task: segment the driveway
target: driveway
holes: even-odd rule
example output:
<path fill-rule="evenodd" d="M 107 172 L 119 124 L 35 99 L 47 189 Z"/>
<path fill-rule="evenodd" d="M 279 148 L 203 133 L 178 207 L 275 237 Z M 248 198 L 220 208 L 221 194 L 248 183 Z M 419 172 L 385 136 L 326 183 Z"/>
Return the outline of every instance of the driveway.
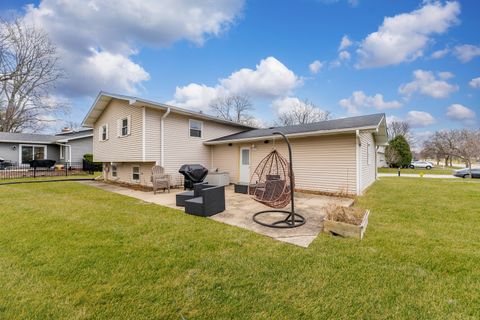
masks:
<path fill-rule="evenodd" d="M 232 185 L 225 188 L 226 206 L 226 210 L 209 218 L 216 221 L 246 229 L 272 238 L 281 241 L 304 247 L 308 247 L 310 243 L 314 240 L 323 229 L 323 219 L 326 213 L 325 210 L 328 205 L 351 206 L 353 203 L 353 199 L 300 193 L 296 193 L 295 198 L 295 207 L 297 213 L 303 215 L 306 219 L 305 225 L 296 228 L 288 229 L 278 229 L 265 227 L 256 223 L 251 219 L 255 212 L 271 209 L 253 200 L 249 195 L 234 193 Z M 176 206 L 175 194 L 184 191 L 179 189 L 172 189 L 170 193 L 158 193 L 155 195 L 151 192 L 140 191 L 107 183 L 96 181 L 86 181 L 82 183 L 108 191 L 139 199 L 143 201 L 153 203 L 183 211 L 185 209 Z M 285 209 L 288 210 L 289 206 Z"/>

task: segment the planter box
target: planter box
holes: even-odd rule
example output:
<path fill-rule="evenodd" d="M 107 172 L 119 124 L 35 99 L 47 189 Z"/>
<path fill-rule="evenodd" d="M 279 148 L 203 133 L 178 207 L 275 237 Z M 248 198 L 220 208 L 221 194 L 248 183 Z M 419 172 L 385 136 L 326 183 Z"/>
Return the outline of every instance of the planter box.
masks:
<path fill-rule="evenodd" d="M 359 239 L 362 239 L 368 224 L 368 219 L 370 212 L 369 210 L 366 210 L 364 216 L 360 225 L 355 225 L 342 222 L 333 221 L 329 220 L 323 220 L 324 226 L 323 231 L 330 234 L 339 235 L 345 237 L 351 237 Z"/>

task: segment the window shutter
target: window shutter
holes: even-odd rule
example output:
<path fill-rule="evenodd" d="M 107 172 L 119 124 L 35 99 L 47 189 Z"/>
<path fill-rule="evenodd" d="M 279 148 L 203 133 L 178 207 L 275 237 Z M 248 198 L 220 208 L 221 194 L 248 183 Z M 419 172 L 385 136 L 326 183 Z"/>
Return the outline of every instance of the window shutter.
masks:
<path fill-rule="evenodd" d="M 127 135 L 130 135 L 131 131 L 131 115 L 128 115 L 127 118 Z"/>
<path fill-rule="evenodd" d="M 109 125 L 108 124 L 104 125 L 106 126 L 106 140 L 110 139 L 109 138 Z"/>
<path fill-rule="evenodd" d="M 117 119 L 117 137 L 120 137 L 122 132 L 121 129 L 121 124 L 122 120 L 121 119 Z"/>
<path fill-rule="evenodd" d="M 103 126 L 100 126 L 98 129 L 98 141 L 102 141 L 102 130 Z"/>

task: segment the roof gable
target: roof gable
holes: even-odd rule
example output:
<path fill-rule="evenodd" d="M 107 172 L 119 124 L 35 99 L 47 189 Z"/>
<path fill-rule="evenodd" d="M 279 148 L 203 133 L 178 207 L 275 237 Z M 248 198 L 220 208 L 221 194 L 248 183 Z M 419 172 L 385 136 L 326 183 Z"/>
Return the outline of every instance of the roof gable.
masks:
<path fill-rule="evenodd" d="M 255 129 L 253 127 L 230 121 L 221 119 L 220 118 L 203 113 L 177 107 L 136 97 L 109 93 L 105 92 L 100 92 L 92 106 L 81 124 L 86 127 L 92 127 L 108 105 L 112 99 L 128 101 L 130 105 L 139 106 L 146 106 L 163 110 L 169 110 L 174 113 L 181 114 L 198 118 L 247 129 Z"/>

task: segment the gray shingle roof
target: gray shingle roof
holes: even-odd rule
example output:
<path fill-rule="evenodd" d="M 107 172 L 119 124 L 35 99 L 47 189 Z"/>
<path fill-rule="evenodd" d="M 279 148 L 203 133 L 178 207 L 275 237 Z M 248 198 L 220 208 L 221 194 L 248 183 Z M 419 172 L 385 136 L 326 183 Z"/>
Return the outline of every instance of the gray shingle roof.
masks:
<path fill-rule="evenodd" d="M 346 130 L 358 128 L 373 127 L 377 127 L 385 116 L 384 112 L 379 114 L 375 114 L 330 120 L 314 123 L 271 128 L 265 129 L 258 129 L 250 130 L 206 141 L 212 143 L 217 142 L 237 140 L 252 139 L 264 137 L 269 137 L 273 135 L 273 132 L 278 131 L 287 135 L 292 134 L 297 134 L 321 131 Z"/>
<path fill-rule="evenodd" d="M 18 133 L 0 132 L 0 142 L 27 143 L 55 143 L 58 137 L 51 135 L 38 134 L 22 133 Z"/>
<path fill-rule="evenodd" d="M 66 132 L 57 133 L 56 135 L 58 138 L 56 139 L 69 139 L 79 137 L 87 136 L 93 134 L 93 129 L 91 128 L 83 128 L 78 131 Z"/>

